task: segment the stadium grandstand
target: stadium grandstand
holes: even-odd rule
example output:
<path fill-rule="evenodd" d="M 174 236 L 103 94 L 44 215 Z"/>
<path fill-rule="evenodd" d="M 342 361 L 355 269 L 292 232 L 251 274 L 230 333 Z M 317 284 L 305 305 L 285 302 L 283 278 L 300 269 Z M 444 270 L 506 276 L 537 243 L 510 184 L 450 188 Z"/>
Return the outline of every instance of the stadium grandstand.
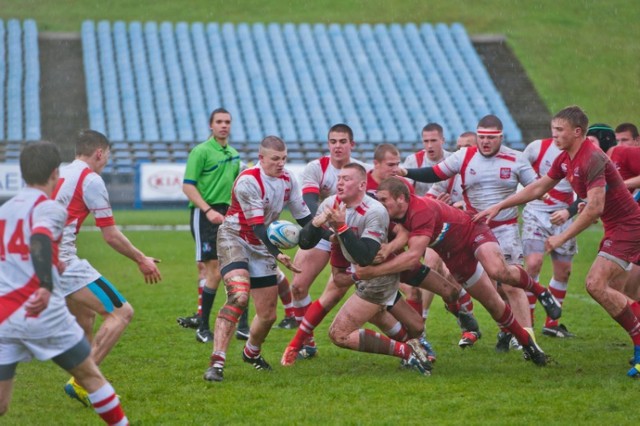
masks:
<path fill-rule="evenodd" d="M 46 98 L 46 74 L 42 83 L 40 71 L 52 73 L 52 63 L 39 63 L 57 53 L 48 45 L 39 52 L 39 38 L 36 21 L 0 20 L 0 161 L 16 163 L 22 143 L 47 137 L 60 144 L 69 134 L 51 138 L 41 126 L 48 112 L 67 107 L 87 119 L 78 127 L 89 127 L 104 133 L 112 142 L 112 159 L 105 170 L 106 179 L 121 177 L 129 185 L 139 163 L 184 163 L 191 148 L 208 137 L 207 117 L 211 109 L 222 105 L 233 113 L 232 144 L 242 153 L 244 161 L 255 161 L 255 145 L 267 134 L 277 134 L 288 142 L 290 163 L 305 163 L 319 156 L 325 149 L 327 128 L 338 122 L 348 123 L 354 130 L 356 158 L 370 162 L 374 146 L 384 141 L 396 144 L 404 156 L 420 147 L 420 130 L 428 121 L 442 124 L 449 144 L 462 132 L 473 129 L 479 117 L 489 113 L 497 114 L 504 121 L 506 142 L 516 148 L 523 148 L 523 133 L 494 82 L 512 79 L 491 75 L 462 24 L 351 24 L 197 23 L 84 21 L 78 38 L 82 64 L 76 78 L 57 79 L 57 84 L 72 84 L 84 94 L 85 104 L 68 106 L 59 96 Z"/>

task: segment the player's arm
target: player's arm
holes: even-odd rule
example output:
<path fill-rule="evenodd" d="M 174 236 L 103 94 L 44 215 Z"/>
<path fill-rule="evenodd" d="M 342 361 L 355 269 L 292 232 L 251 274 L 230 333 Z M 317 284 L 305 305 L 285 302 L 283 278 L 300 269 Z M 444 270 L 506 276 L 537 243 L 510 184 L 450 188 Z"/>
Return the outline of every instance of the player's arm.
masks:
<path fill-rule="evenodd" d="M 514 207 L 528 202 L 541 197 L 556 185 L 559 181 L 551 178 L 547 175 L 545 175 L 528 185 L 518 192 L 510 196 L 504 200 L 475 215 L 473 219 L 475 222 L 486 218 L 486 223 L 491 220 L 502 210 L 510 207 Z"/>
<path fill-rule="evenodd" d="M 408 249 L 389 260 L 380 264 L 369 266 L 365 268 L 357 268 L 356 273 L 358 278 L 365 279 L 369 279 L 378 276 L 387 275 L 417 268 L 421 265 L 420 260 L 424 254 L 431 240 L 429 236 L 414 235 L 409 240 Z"/>
<path fill-rule="evenodd" d="M 39 287 L 28 300 L 24 307 L 29 316 L 36 316 L 47 308 L 53 288 L 53 281 L 52 262 L 53 256 L 52 241 L 49 235 L 42 233 L 34 233 L 30 239 L 30 251 L 32 263 L 37 277 L 39 281 Z"/>
<path fill-rule="evenodd" d="M 560 225 L 564 223 L 568 220 L 576 215 L 579 211 L 581 204 L 585 204 L 584 200 L 578 197 L 573 203 L 567 207 L 553 212 L 550 216 L 550 222 L 554 225 Z"/>
<path fill-rule="evenodd" d="M 209 206 L 208 203 L 204 200 L 196 186 L 194 184 L 185 182 L 183 185 L 183 192 L 192 203 L 204 213 L 209 221 L 214 224 L 220 224 L 224 221 L 224 216 Z"/>
<path fill-rule="evenodd" d="M 340 288 L 349 287 L 354 283 L 354 279 L 351 273 L 345 268 L 340 268 L 332 265 L 332 275 L 333 281 L 336 286 Z"/>
<path fill-rule="evenodd" d="M 156 264 L 159 260 L 147 256 L 133 245 L 125 235 L 114 225 L 100 227 L 104 241 L 111 246 L 114 250 L 135 262 L 143 275 L 146 283 L 156 283 L 161 281 L 162 277 Z"/>
<path fill-rule="evenodd" d="M 625 180 L 624 183 L 629 190 L 633 190 L 640 187 L 640 175 Z"/>
<path fill-rule="evenodd" d="M 305 192 L 307 193 L 303 193 L 303 199 L 310 211 L 312 216 L 315 216 L 319 206 L 320 200 L 319 193 L 311 192 Z"/>
<path fill-rule="evenodd" d="M 600 218 L 604 210 L 605 196 L 606 191 L 604 186 L 597 186 L 587 190 L 587 196 L 588 202 L 581 213 L 565 231 L 557 235 L 550 237 L 545 243 L 545 249 L 549 252 L 560 246 L 570 239 L 573 238 Z"/>
<path fill-rule="evenodd" d="M 372 264 L 380 247 L 380 243 L 370 238 L 359 238 L 354 231 L 349 228 L 338 233 L 338 237 L 342 243 L 345 249 L 357 264 L 361 266 L 367 266 Z"/>
<path fill-rule="evenodd" d="M 407 169 L 401 168 L 399 169 L 400 173 L 399 174 L 404 176 L 417 182 L 433 183 L 448 179 L 448 176 L 438 174 L 433 167 L 425 167 L 421 168 L 411 168 Z"/>

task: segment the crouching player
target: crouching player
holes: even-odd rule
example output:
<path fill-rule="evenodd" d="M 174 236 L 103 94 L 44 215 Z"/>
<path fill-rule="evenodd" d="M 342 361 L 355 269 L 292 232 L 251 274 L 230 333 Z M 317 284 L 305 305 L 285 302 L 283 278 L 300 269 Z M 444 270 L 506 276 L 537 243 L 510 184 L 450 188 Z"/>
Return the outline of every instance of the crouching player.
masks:
<path fill-rule="evenodd" d="M 42 360 L 50 359 L 75 377 L 80 385 L 88 391 L 88 397 L 95 410 L 104 421 L 112 425 L 127 425 L 128 421 L 113 388 L 105 379 L 91 357 L 91 347 L 82 330 L 69 311 L 59 287 L 57 248 L 67 216 L 65 208 L 50 198 L 59 176 L 60 155 L 56 146 L 48 142 L 32 143 L 24 149 L 20 157 L 20 169 L 27 186 L 0 208 L 0 416 L 7 412 L 11 397 L 17 364 L 35 358 Z"/>
<path fill-rule="evenodd" d="M 322 226 L 327 222 L 336 233 L 339 244 L 332 244 L 331 256 L 332 272 L 336 286 L 343 287 L 353 284 L 350 269 L 351 264 L 369 265 L 374 261 L 382 243 L 386 241 L 389 222 L 388 214 L 380 203 L 366 194 L 366 170 L 359 164 L 351 163 L 344 166 L 338 178 L 338 194 L 327 198 L 318 209 L 321 213 L 317 215 L 311 223 L 304 228 L 301 234 L 301 244 L 313 246 L 322 236 Z M 356 293 L 350 296 L 339 311 L 330 327 L 329 336 L 333 343 L 343 348 L 365 352 L 389 355 L 404 359 L 408 365 L 414 367 L 424 374 L 430 374 L 432 366 L 427 353 L 420 343 L 418 338 L 411 339 L 406 342 L 397 341 L 369 329 L 361 328 L 366 322 L 374 321 L 384 314 L 387 306 L 393 306 L 392 310 L 405 310 L 406 317 L 412 314 L 421 322 L 420 318 L 407 303 L 395 303 L 399 286 L 399 274 L 394 273 L 368 280 L 356 280 Z M 394 312 L 394 317 L 403 318 L 403 312 Z"/>
<path fill-rule="evenodd" d="M 415 267 L 424 252 L 424 246 L 431 246 L 442 259 L 457 281 L 463 284 L 469 294 L 486 308 L 494 320 L 503 328 L 512 333 L 523 347 L 525 358 L 541 366 L 546 365 L 547 357 L 531 336 L 515 319 L 510 308 L 500 297 L 489 277 L 499 282 L 524 286 L 529 285 L 533 280 L 520 268 L 506 263 L 496 239 L 487 225 L 474 223 L 470 215 L 460 210 L 438 201 L 427 198 L 420 198 L 410 194 L 406 185 L 397 178 L 389 178 L 381 183 L 377 193 L 378 199 L 385 207 L 391 219 L 400 223 L 410 231 L 410 242 L 414 240 L 407 251 L 383 263 L 356 269 L 357 276 L 364 279 L 400 272 Z"/>

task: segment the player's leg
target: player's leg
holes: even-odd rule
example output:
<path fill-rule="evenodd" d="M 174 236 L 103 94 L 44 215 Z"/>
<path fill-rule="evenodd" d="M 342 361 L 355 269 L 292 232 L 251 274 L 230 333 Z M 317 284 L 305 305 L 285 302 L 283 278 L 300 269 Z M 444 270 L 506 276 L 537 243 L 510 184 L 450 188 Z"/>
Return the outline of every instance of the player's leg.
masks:
<path fill-rule="evenodd" d="M 311 303 L 311 299 L 309 296 L 309 288 L 328 263 L 330 255 L 330 244 L 322 239 L 318 246 L 308 250 L 299 249 L 296 253 L 293 264 L 305 266 L 300 273 L 294 273 L 291 285 L 293 303 L 296 319 L 300 324 L 307 309 Z"/>
<path fill-rule="evenodd" d="M 545 365 L 547 360 L 546 356 L 536 343 L 532 335 L 523 328 L 514 317 L 509 305 L 505 303 L 498 293 L 494 285 L 489 278 L 479 264 L 476 273 L 466 281 L 465 287 L 472 297 L 481 303 L 501 328 L 506 330 L 515 337 L 522 346 L 527 359 L 531 359 L 537 365 Z"/>
<path fill-rule="evenodd" d="M 90 355 L 90 347 L 88 341 L 83 338 L 76 344 L 61 354 L 53 358 L 54 362 L 67 371 L 72 374 L 76 381 L 88 394 L 88 400 L 98 415 L 107 423 L 113 425 L 128 424 L 128 420 L 121 406 L 119 398 L 114 389 L 101 373 Z"/>
<path fill-rule="evenodd" d="M 295 311 L 293 305 L 293 298 L 289 280 L 282 270 L 279 267 L 277 271 L 278 275 L 278 294 L 284 309 L 284 317 L 281 322 L 277 326 L 277 328 L 286 329 L 293 329 L 298 327 L 298 324 L 295 318 Z"/>
<path fill-rule="evenodd" d="M 202 262 L 196 262 L 197 267 L 198 271 L 198 298 L 197 309 L 195 313 L 190 316 L 178 317 L 177 321 L 179 325 L 185 328 L 193 328 L 198 329 L 201 321 L 202 313 L 202 296 L 206 281 L 204 269 L 204 266 Z"/>
<path fill-rule="evenodd" d="M 92 357 L 97 365 L 101 363 L 119 339 L 132 319 L 134 311 L 132 307 L 109 281 L 102 277 L 66 297 L 71 301 L 68 308 L 79 319 L 79 323 L 84 323 L 83 328 L 87 331 L 86 323 L 88 309 L 102 316 L 103 320 L 93 339 L 89 338 L 92 343 Z M 73 311 L 78 306 L 83 307 L 77 312 Z"/>
<path fill-rule="evenodd" d="M 237 324 L 242 313 L 246 308 L 249 298 L 250 280 L 248 266 L 247 262 L 239 262 L 235 265 L 230 263 L 228 270 L 223 269 L 224 275 L 223 279 L 225 284 L 227 299 L 224 306 L 219 311 L 215 324 L 213 346 L 213 352 L 210 358 L 210 366 L 204 376 L 204 380 L 215 381 L 222 381 L 223 378 L 222 373 L 226 360 L 226 354 L 228 346 Z"/>
<path fill-rule="evenodd" d="M 272 276 L 251 277 L 251 294 L 255 307 L 256 313 L 251 323 L 249 338 L 244 348 L 242 357 L 245 362 L 249 363 L 259 370 L 271 370 L 270 366 L 261 355 L 261 348 L 276 319 L 276 311 L 278 298 L 277 275 L 270 275 Z"/>
<path fill-rule="evenodd" d="M 628 272 L 631 264 L 607 253 L 600 251 L 586 277 L 586 291 L 606 310 L 609 315 L 625 329 L 631 338 L 634 346 L 634 365 L 628 372 L 629 377 L 640 377 L 640 322 L 634 313 L 626 296 L 614 289 L 626 281 Z"/>
<path fill-rule="evenodd" d="M 217 259 L 202 260 L 202 262 L 206 281 L 202 293 L 202 311 L 200 323 L 196 333 L 196 340 L 202 343 L 211 342 L 213 337 L 211 331 L 210 318 L 217 291 L 221 277 L 219 269 L 219 263 Z"/>
<path fill-rule="evenodd" d="M 12 363 L 10 364 L 0 364 L 0 416 L 4 415 L 8 410 L 11 400 L 13 389 L 14 380 L 17 363 Z"/>
<path fill-rule="evenodd" d="M 405 360 L 424 374 L 430 374 L 432 367 L 424 350 L 416 339 L 406 343 L 393 340 L 373 330 L 360 328 L 369 320 L 384 310 L 384 306 L 367 301 L 355 294 L 348 298 L 336 315 L 329 329 L 330 340 L 339 347 L 357 351 L 394 356 Z"/>
<path fill-rule="evenodd" d="M 559 304 L 562 308 L 567 291 L 569 279 L 571 273 L 573 256 L 560 254 L 553 252 L 551 255 L 552 259 L 553 273 L 552 279 L 550 280 L 548 288 Z M 543 330 L 543 334 L 553 337 L 569 338 L 576 336 L 569 331 L 564 324 L 560 324 L 557 319 L 553 319 L 547 316 Z"/>
<path fill-rule="evenodd" d="M 340 302 L 351 286 L 340 287 L 335 284 L 332 276 L 330 276 L 323 292 L 319 299 L 310 304 L 306 311 L 294 336 L 289 343 L 281 359 L 281 365 L 286 366 L 293 365 L 297 359 L 306 359 L 314 357 L 317 353 L 317 348 L 313 339 L 313 334 L 315 329 L 322 321 L 331 310 L 335 306 Z"/>
<path fill-rule="evenodd" d="M 544 257 L 544 242 L 535 240 L 524 240 L 523 243 L 525 267 L 526 272 L 535 280 L 539 281 L 540 272 L 542 268 Z M 529 305 L 532 327 L 534 326 L 535 320 L 535 309 L 537 301 L 537 297 L 531 292 L 527 291 L 526 293 Z"/>
<path fill-rule="evenodd" d="M 475 256 L 482 265 L 489 277 L 495 281 L 528 291 L 534 293 L 551 318 L 559 318 L 561 315 L 561 309 L 558 303 L 549 291 L 543 287 L 528 274 L 520 265 L 508 264 L 503 255 L 501 248 L 497 242 L 490 241 L 480 245 L 476 250 Z M 528 306 L 527 301 L 524 306 Z"/>

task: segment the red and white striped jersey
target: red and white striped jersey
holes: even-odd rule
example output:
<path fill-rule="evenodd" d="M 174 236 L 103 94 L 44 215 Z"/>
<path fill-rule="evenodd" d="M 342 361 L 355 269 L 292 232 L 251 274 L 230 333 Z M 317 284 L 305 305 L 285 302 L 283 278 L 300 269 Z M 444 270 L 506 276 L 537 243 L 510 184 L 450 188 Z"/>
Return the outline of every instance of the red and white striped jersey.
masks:
<path fill-rule="evenodd" d="M 232 191 L 232 199 L 230 207 L 225 218 L 226 225 L 239 232 L 242 238 L 252 244 L 262 244 L 253 231 L 252 226 L 262 224 L 268 225 L 277 219 L 284 208 L 288 207 L 294 219 L 301 219 L 311 214 L 306 204 L 303 200 L 299 185 L 288 170 L 284 170 L 283 176 L 273 177 L 266 175 L 259 165 L 242 171 L 234 183 Z"/>
<path fill-rule="evenodd" d="M 365 195 L 361 203 L 357 206 L 346 209 L 345 224 L 354 231 L 359 238 L 369 238 L 382 244 L 386 242 L 389 224 L 389 216 L 387 210 L 380 202 L 369 196 Z M 322 212 L 327 208 L 339 208 L 340 200 L 336 195 L 332 195 L 323 201 L 319 207 L 317 212 Z M 342 245 L 342 241 L 339 239 L 342 253 L 345 259 L 354 265 L 355 262 Z"/>
<path fill-rule="evenodd" d="M 537 140 L 530 143 L 523 152 L 525 157 L 531 164 L 538 176 L 542 176 L 546 175 L 554 161 L 560 155 L 561 151 L 550 137 L 549 139 Z M 547 193 L 543 199 L 537 199 L 527 203 L 527 208 L 531 208 L 538 211 L 551 212 L 568 207 L 574 200 L 574 194 L 570 184 L 566 179 L 562 179 L 552 190 Z"/>
<path fill-rule="evenodd" d="M 302 175 L 302 194 L 313 193 L 319 194 L 321 200 L 336 193 L 337 180 L 340 169 L 335 168 L 331 163 L 330 156 L 324 156 L 308 163 L 304 169 Z M 349 162 L 357 163 L 369 170 L 371 166 L 355 159 L 351 158 Z"/>
<path fill-rule="evenodd" d="M 103 227 L 115 225 L 114 219 L 108 193 L 104 182 L 100 175 L 92 171 L 86 162 L 77 159 L 60 169 L 60 178 L 53 195 L 55 199 L 67 209 L 68 215 L 60 248 L 60 257 L 65 263 L 77 257 L 76 236 L 89 213 L 93 214 L 96 226 Z"/>
<path fill-rule="evenodd" d="M 407 156 L 403 164 L 403 168 L 411 168 L 432 167 L 434 166 L 444 159 L 448 158 L 452 153 L 443 149 L 443 158 L 437 161 L 432 161 L 427 157 L 427 153 L 424 149 Z M 410 181 L 413 183 L 416 195 L 420 196 L 424 196 L 434 184 L 433 183 L 417 182 Z"/>
<path fill-rule="evenodd" d="M 434 172 L 441 178 L 449 178 L 458 173 L 461 175 L 461 186 L 467 211 L 481 211 L 503 200 L 516 192 L 518 184 L 527 185 L 536 180 L 537 176 L 531 165 L 521 152 L 502 145 L 498 152 L 493 157 L 485 157 L 479 153 L 477 147 L 463 148 L 457 151 L 434 167 Z M 508 223 L 517 223 L 517 207 L 501 210 L 494 220 L 493 227 Z"/>
<path fill-rule="evenodd" d="M 0 337 L 29 337 L 36 338 L 45 337 L 53 330 L 66 324 L 66 304 L 59 287 L 59 275 L 56 266 L 58 262 L 56 242 L 60 240 L 67 215 L 63 207 L 51 199 L 42 191 L 34 188 L 26 187 L 0 207 Z M 40 282 L 35 273 L 30 252 L 30 238 L 37 233 L 49 236 L 53 242 L 53 291 L 47 308 L 36 317 L 28 317 L 23 306 L 28 299 L 40 286 Z"/>

